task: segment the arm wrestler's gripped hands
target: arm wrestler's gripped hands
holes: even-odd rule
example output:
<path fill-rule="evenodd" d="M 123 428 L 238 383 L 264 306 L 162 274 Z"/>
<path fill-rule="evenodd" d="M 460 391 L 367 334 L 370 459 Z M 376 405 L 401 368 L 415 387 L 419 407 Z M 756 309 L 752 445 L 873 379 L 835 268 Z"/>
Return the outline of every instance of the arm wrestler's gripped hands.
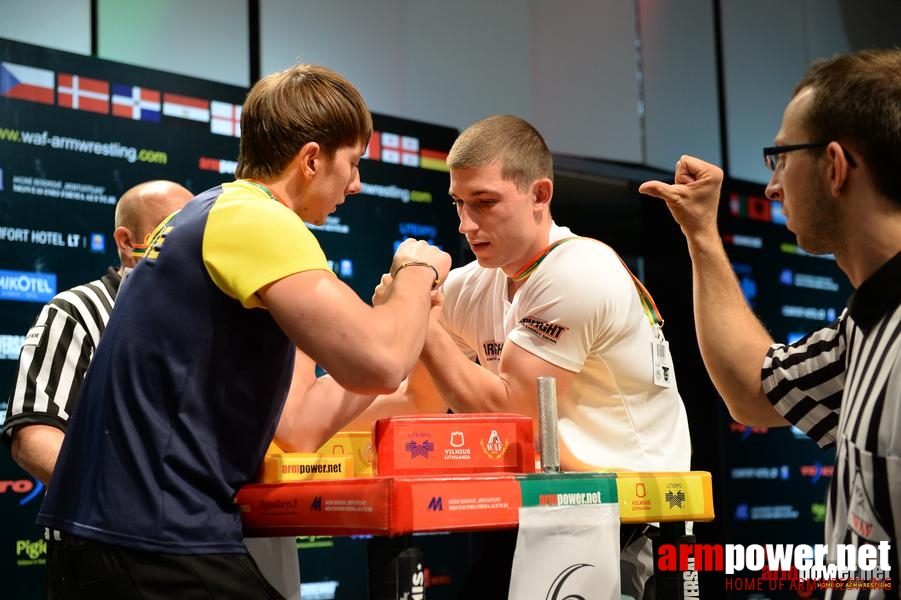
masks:
<path fill-rule="evenodd" d="M 388 272 L 382 275 L 379 283 L 374 290 L 372 298 L 372 306 L 378 306 L 384 303 L 389 296 L 393 278 Z M 431 301 L 433 309 L 441 306 L 443 299 L 443 295 L 440 288 L 432 290 L 431 295 Z"/>
<path fill-rule="evenodd" d="M 392 262 L 390 273 L 383 274 L 373 293 L 371 305 L 376 306 L 383 304 L 390 296 L 392 284 L 394 280 L 392 273 L 396 275 L 403 265 L 410 263 L 424 263 L 433 268 L 439 282 L 443 282 L 446 277 L 451 265 L 451 259 L 450 255 L 424 241 L 408 238 L 399 245 Z M 440 306 L 443 297 L 438 289 L 434 289 L 431 294 L 432 306 Z M 426 265 L 415 264 L 406 268 L 420 268 L 429 269 Z"/>
<path fill-rule="evenodd" d="M 425 263 L 435 269 L 435 273 L 439 282 L 444 281 L 451 266 L 451 259 L 450 255 L 425 241 L 408 238 L 399 245 L 392 261 L 390 272 L 395 275 L 402 266 L 409 263 Z M 416 268 L 427 268 L 418 266 Z"/>

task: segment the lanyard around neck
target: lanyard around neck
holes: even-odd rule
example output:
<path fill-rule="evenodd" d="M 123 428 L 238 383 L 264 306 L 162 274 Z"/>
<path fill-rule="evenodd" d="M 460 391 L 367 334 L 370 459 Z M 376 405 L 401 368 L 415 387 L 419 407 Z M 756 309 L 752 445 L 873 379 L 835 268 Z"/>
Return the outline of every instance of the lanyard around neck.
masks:
<path fill-rule="evenodd" d="M 256 180 L 250 179 L 245 179 L 246 182 L 254 186 L 266 194 L 269 199 L 277 201 L 287 207 L 288 205 L 277 196 L 266 186 L 262 183 Z"/>
<path fill-rule="evenodd" d="M 631 278 L 640 298 L 643 309 L 651 324 L 663 326 L 664 321 L 652 297 L 640 280 L 634 275 L 620 256 L 614 252 Z M 556 248 L 565 242 L 578 239 L 595 240 L 579 236 L 559 239 L 552 243 L 536 255 L 510 278 L 517 282 L 522 282 L 529 278 L 548 255 Z"/>

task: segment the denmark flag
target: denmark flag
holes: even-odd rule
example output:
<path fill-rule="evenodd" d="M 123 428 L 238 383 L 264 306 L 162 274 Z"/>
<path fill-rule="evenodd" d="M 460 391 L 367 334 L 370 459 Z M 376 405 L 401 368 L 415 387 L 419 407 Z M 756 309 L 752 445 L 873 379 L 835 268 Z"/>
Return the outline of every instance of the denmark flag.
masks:
<path fill-rule="evenodd" d="M 105 114 L 109 113 L 109 83 L 105 81 L 60 72 L 57 84 L 57 105 L 78 110 L 82 110 Z"/>

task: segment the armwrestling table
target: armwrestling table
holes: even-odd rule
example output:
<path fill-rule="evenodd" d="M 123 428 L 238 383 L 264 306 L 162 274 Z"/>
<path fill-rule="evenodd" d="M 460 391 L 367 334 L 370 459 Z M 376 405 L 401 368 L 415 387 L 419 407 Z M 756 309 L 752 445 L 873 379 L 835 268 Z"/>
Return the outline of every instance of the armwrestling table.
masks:
<path fill-rule="evenodd" d="M 655 558 L 660 545 L 686 543 L 686 521 L 712 521 L 714 516 L 710 473 L 701 471 L 657 473 L 624 472 L 608 473 L 512 473 L 435 476 L 393 476 L 253 484 L 244 486 L 237 495 L 246 536 L 330 536 L 372 535 L 370 542 L 397 549 L 397 541 L 415 533 L 476 531 L 517 527 L 519 507 L 587 503 L 618 503 L 621 523 L 659 523 L 659 533 L 654 539 Z M 680 571 L 659 571 L 655 560 L 656 590 L 658 599 L 686 598 L 684 580 L 690 580 L 693 574 Z M 383 600 L 384 595 L 373 596 L 376 583 L 391 577 L 385 570 L 397 567 L 389 561 L 372 559 L 381 554 L 370 549 L 369 580 L 370 597 L 374 600 Z M 422 580 L 414 593 L 389 597 L 413 599 L 426 597 Z M 694 590 L 697 590 L 697 576 L 694 572 Z"/>

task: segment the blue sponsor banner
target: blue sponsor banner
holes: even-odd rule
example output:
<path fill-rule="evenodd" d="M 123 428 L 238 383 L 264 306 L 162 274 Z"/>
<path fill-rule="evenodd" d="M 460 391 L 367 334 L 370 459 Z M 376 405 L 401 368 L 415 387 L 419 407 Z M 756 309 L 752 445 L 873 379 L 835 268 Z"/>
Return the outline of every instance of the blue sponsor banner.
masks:
<path fill-rule="evenodd" d="M 32 302 L 46 303 L 56 294 L 57 286 L 57 277 L 55 273 L 46 273 L 0 270 L 0 300 L 14 300 Z"/>

